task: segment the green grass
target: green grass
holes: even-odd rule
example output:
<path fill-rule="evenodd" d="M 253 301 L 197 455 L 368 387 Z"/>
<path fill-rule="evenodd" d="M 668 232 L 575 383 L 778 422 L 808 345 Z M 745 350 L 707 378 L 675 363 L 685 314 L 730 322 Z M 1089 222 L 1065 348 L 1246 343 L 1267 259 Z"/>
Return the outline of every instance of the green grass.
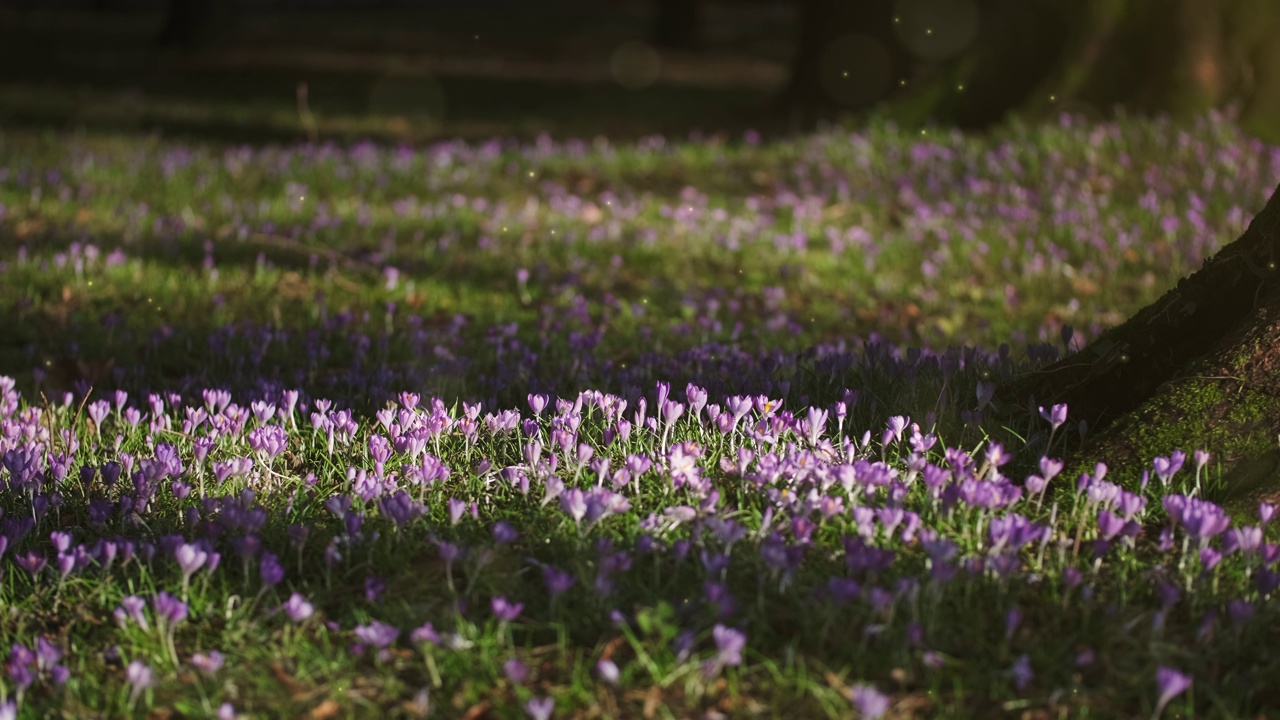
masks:
<path fill-rule="evenodd" d="M 1181 528 L 1163 550 L 1164 495 L 1207 487 L 1214 466 L 1126 490 L 1147 500 L 1133 516 L 1139 533 L 1100 547 L 1099 506 L 1122 512 L 1102 481 L 1077 494 L 1073 475 L 999 510 L 933 497 L 918 474 L 926 463 L 1009 493 L 1043 454 L 1068 455 L 1079 443 L 1072 423 L 1053 432 L 1034 414 L 997 428 L 978 391 L 1063 349 L 1062 326 L 1074 326 L 1073 348 L 1124 317 L 1237 233 L 1270 185 L 1275 152 L 1252 144 L 1221 119 L 1182 125 L 1126 119 L 1107 125 L 1013 125 L 986 137 L 902 132 L 887 124 L 754 145 L 744 141 L 442 144 L 419 150 L 365 145 L 233 147 L 118 135 L 5 132 L 0 136 L 0 372 L 16 382 L 0 402 L 3 450 L 35 446 L 45 478 L 31 486 L 4 469 L 0 646 L 54 643 L 70 676 L 61 688 L 46 675 L 21 693 L 22 716 L 214 717 L 224 701 L 245 717 L 523 717 L 526 701 L 554 697 L 557 717 L 856 716 L 851 688 L 863 682 L 890 696 L 890 716 L 1151 716 L 1157 709 L 1156 668 L 1175 667 L 1195 680 L 1167 709 L 1184 717 L 1253 717 L 1276 709 L 1276 609 L 1261 580 L 1274 575 L 1273 545 L 1206 564 Z M 401 392 L 421 393 L 422 406 L 385 422 L 444 423 L 423 440 L 451 472 L 425 488 L 413 484 L 415 452 L 393 451 L 383 471 L 426 511 L 399 529 L 375 499 L 352 501 L 362 525 L 354 531 L 325 502 L 359 493 L 377 469 L 370 437 L 397 437 L 374 413 L 402 402 Z M 726 434 L 688 409 L 672 428 L 621 430 L 592 392 L 628 399 L 627 420 L 646 396 L 651 418 L 659 380 L 686 406 L 685 383 L 705 388 L 713 405 L 742 393 L 774 399 Z M 221 552 L 220 567 L 193 575 L 171 653 L 149 604 L 155 592 L 184 593 L 171 551 L 105 567 L 100 543 L 126 539 L 162 547 L 173 534 Z M 607 478 L 638 453 L 655 462 L 620 490 L 631 506 L 589 528 L 544 494 L 559 480 L 570 491 L 613 486 L 574 449 L 581 443 L 609 463 Z M 879 556 L 852 544 L 863 510 L 900 507 L 918 514 L 921 527 L 956 545 L 954 562 L 873 522 L 868 543 L 890 561 L 879 570 L 856 567 Z M 81 466 L 153 458 L 171 444 L 185 465 L 177 477 L 78 481 Z M 993 551 L 989 528 L 1016 513 L 1050 530 L 1012 556 Z M 845 486 L 833 473 L 853 457 L 897 471 L 905 488 Z M 311 426 L 323 398 L 354 411 L 358 430 L 349 442 Z M 707 671 L 718 623 L 746 633 L 742 662 Z M 902 414 L 939 441 L 913 458 L 908 442 L 883 442 L 887 418 Z M 279 558 L 285 579 L 273 586 L 260 576 L 261 553 L 243 562 L 231 541 L 248 533 Z M 278 403 L 290 387 L 303 391 L 296 413 L 233 427 L 255 399 Z M 528 422 L 530 393 L 548 393 L 552 403 L 528 429 L 490 429 L 484 415 L 513 409 Z M 51 532 L 61 528 L 96 559 L 60 578 Z M 386 654 L 355 650 L 355 628 L 378 620 L 401 630 Z M 231 390 L 240 410 L 185 427 L 210 388 Z M 268 463 L 251 448 L 252 429 L 284 425 L 288 449 Z M 103 501 L 155 492 L 147 509 L 95 519 Z M 112 617 L 127 595 L 147 600 L 151 630 Z M 136 426 L 111 404 L 99 423 L 90 409 L 120 388 L 142 416 Z M 277 609 L 296 591 L 315 605 L 316 615 L 296 624 Z M 135 660 L 151 666 L 157 684 L 131 695 L 125 668 Z M 679 442 L 707 483 L 673 482 Z M 228 661 L 212 676 L 193 668 L 191 654 L 217 649 Z M 552 599 L 542 566 L 571 573 L 574 587 Z M 984 457 L 995 442 L 1015 456 L 1001 481 Z M 217 483 L 212 464 L 250 457 L 251 470 Z M 524 604 L 517 620 L 499 623 L 489 603 L 497 597 Z M 814 442 L 803 425 L 810 406 L 833 411 Z M 559 467 L 541 470 L 524 455 L 534 436 Z M 426 621 L 442 636 L 438 647 L 408 639 Z M 34 576 L 15 561 L 32 552 L 50 562 Z M 596 663 L 607 658 L 621 671 L 616 685 L 602 679 Z M 1229 619 L 1231 602 L 1251 602 L 1252 619 Z M 680 505 L 695 516 L 670 528 L 665 512 Z M 733 469 L 743 448 L 756 453 L 744 478 Z M 843 422 L 834 411 L 848 389 L 858 393 Z M 146 393 L 178 393 L 155 414 Z M 493 539 L 499 520 L 517 530 L 512 543 Z M 18 682 L 6 671 L 0 694 L 18 700 Z M 1013 670 L 1024 656 L 1035 674 L 1022 685 Z M 519 682 L 503 669 L 515 657 L 529 670 Z M 740 523 L 744 537 L 726 541 L 722 522 Z M 531 475 L 527 497 L 505 472 Z M 1253 508 L 1235 514 L 1233 529 L 1253 523 Z M 73 457 L 66 478 L 54 480 L 62 454 Z M 1180 589 L 1178 601 L 1164 604 L 1161 583 Z M 450 563 L 441 542 L 468 548 Z M 579 417 L 555 406 L 584 398 Z M 477 504 L 453 518 L 450 499 Z M 206 461 L 197 460 L 195 441 L 213 444 Z M 310 528 L 299 546 L 289 528 Z"/>

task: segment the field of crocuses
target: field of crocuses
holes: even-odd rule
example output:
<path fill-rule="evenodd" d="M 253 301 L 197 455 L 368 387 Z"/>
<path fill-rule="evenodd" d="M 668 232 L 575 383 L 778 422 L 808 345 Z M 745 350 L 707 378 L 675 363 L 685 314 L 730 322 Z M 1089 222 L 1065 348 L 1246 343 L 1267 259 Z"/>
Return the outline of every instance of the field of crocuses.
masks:
<path fill-rule="evenodd" d="M 1280 151 L 1243 137 L 1225 116 L 1188 123 L 1128 119 L 1102 124 L 1068 116 L 1044 126 L 1013 125 L 984 137 L 879 126 L 767 141 L 759 137 L 451 143 L 420 148 L 320 145 L 225 147 L 142 137 L 0 132 L 0 717 L 210 717 L 1255 717 L 1280 711 L 1279 541 L 1270 506 L 1223 510 L 1213 447 L 1151 458 L 1140 485 L 1113 484 L 1103 464 L 1076 478 L 1062 470 L 1086 434 L 1064 406 L 1029 408 L 1017 423 L 991 405 L 995 383 L 1066 354 L 1151 300 L 1241 231 L 1280 179 Z"/>

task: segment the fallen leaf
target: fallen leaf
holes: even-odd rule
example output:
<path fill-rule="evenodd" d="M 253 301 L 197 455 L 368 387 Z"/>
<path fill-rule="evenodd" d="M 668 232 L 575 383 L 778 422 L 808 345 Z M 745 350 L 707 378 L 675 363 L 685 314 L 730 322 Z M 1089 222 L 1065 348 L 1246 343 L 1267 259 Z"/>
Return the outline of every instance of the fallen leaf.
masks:
<path fill-rule="evenodd" d="M 271 671 L 276 680 L 286 687 L 290 694 L 296 696 L 306 689 L 292 677 L 279 663 L 271 665 Z"/>
<path fill-rule="evenodd" d="M 313 720 L 325 720 L 336 716 L 341 710 L 340 705 L 335 701 L 331 699 L 327 699 L 312 709 L 307 716 Z"/>
<path fill-rule="evenodd" d="M 601 653 L 601 660 L 611 660 L 618 647 L 626 640 L 623 636 L 619 636 L 606 643 L 606 644 Z"/>
<path fill-rule="evenodd" d="M 643 708 L 643 715 L 647 720 L 651 720 L 655 715 L 658 708 L 661 702 L 661 696 L 660 689 L 656 686 L 651 687 L 646 696 Z"/>

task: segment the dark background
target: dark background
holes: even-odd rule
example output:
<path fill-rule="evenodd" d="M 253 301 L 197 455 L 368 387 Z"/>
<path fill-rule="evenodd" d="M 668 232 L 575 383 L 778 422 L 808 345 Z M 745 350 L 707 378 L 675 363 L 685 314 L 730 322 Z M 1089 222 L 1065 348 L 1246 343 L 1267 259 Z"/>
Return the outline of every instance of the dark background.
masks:
<path fill-rule="evenodd" d="M 541 133 L 626 136 L 703 131 L 794 133 L 831 121 L 860 123 L 873 114 L 909 126 L 934 123 L 981 131 L 1015 114 L 1035 120 L 1068 111 L 1098 116 L 1125 111 L 1194 116 L 1216 109 L 1233 112 L 1247 132 L 1280 142 L 1280 2 L 1262 0 L 545 0 L 7 0 L 0 3 L 0 124 L 196 133 L 243 139 L 295 138 L 424 140 Z"/>
<path fill-rule="evenodd" d="M 786 82 L 795 44 L 797 8 L 787 1 L 698 2 L 695 23 L 684 23 L 664 48 L 659 4 L 651 1 L 529 0 L 264 2 L 219 3 L 195 12 L 190 33 L 175 32 L 169 2 L 140 0 L 0 2 L 0 123 L 62 127 L 82 125 L 115 129 L 208 134 L 244 139 L 305 136 L 308 110 L 324 135 L 408 140 L 556 132 L 621 135 L 779 125 L 786 120 L 776 101 Z M 300 108 L 298 88 L 306 82 L 306 105 Z"/>

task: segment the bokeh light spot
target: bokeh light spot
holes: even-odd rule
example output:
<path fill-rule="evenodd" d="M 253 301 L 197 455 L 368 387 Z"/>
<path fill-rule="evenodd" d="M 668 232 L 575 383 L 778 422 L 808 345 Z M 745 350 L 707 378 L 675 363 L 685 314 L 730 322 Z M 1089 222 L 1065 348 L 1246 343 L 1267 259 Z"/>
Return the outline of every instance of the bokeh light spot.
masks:
<path fill-rule="evenodd" d="M 424 126 L 434 126 L 444 122 L 447 109 L 447 103 L 444 91 L 439 81 L 432 77 L 391 75 L 379 79 L 370 89 L 368 97 L 369 112 L 375 115 L 404 117 L 407 122 L 420 129 Z"/>
<path fill-rule="evenodd" d="M 610 58 L 610 70 L 615 81 L 622 87 L 633 90 L 639 90 L 650 86 L 658 79 L 661 69 L 661 61 L 658 52 L 647 44 L 637 41 L 629 41 L 617 47 Z"/>
<path fill-rule="evenodd" d="M 880 99 L 891 84 L 892 72 L 892 62 L 887 48 L 879 40 L 862 34 L 851 34 L 836 39 L 824 50 L 820 64 L 820 81 L 823 91 L 834 101 L 847 107 L 856 107 L 868 105 Z"/>
<path fill-rule="evenodd" d="M 940 60 L 955 56 L 971 45 L 977 36 L 979 25 L 979 10 L 974 0 L 896 0 L 895 34 L 904 47 L 917 57 L 928 60 Z"/>

